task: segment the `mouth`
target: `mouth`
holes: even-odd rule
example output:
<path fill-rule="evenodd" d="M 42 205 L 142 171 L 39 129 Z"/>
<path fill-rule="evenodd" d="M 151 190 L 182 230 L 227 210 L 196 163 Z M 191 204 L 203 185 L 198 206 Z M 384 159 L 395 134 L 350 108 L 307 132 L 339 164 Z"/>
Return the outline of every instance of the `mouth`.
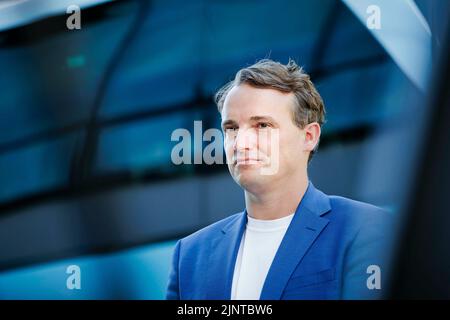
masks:
<path fill-rule="evenodd" d="M 235 165 L 247 165 L 256 164 L 260 162 L 261 162 L 261 160 L 254 158 L 238 158 L 240 159 L 236 159 L 234 162 Z"/>

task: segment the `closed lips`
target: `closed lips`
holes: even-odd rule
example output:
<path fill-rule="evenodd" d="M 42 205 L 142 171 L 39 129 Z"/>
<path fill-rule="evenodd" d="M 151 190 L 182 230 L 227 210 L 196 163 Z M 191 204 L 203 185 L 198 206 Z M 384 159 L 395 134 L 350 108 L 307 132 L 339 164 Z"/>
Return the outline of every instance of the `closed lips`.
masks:
<path fill-rule="evenodd" d="M 255 162 L 259 162 L 260 160 L 252 158 L 239 158 L 241 159 L 236 159 L 236 161 L 234 162 L 239 163 L 244 163 Z"/>

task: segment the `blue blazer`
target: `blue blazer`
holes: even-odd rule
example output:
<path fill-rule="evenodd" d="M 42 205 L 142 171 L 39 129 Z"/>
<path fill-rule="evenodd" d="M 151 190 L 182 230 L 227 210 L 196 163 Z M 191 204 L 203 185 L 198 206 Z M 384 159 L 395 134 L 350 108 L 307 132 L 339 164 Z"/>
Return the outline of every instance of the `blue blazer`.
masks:
<path fill-rule="evenodd" d="M 260 300 L 297 299 L 374 299 L 382 297 L 387 277 L 387 249 L 389 234 L 388 214 L 379 208 L 368 204 L 336 196 L 329 196 L 316 189 L 310 182 L 282 241 L 269 270 L 260 296 Z M 233 273 L 239 247 L 247 223 L 247 212 L 243 211 L 208 226 L 178 241 L 175 247 L 167 291 L 167 299 L 230 299 Z"/>

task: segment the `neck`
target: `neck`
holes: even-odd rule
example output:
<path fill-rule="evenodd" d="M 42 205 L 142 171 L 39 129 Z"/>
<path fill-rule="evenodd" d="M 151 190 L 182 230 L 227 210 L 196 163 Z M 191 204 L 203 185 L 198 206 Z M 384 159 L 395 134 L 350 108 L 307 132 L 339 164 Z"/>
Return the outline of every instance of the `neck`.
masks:
<path fill-rule="evenodd" d="M 282 185 L 271 185 L 268 189 L 261 190 L 257 193 L 253 193 L 247 190 L 245 192 L 245 200 L 247 212 L 250 216 L 256 219 L 267 220 L 279 219 L 294 213 L 299 203 L 303 197 L 308 186 L 308 180 L 307 173 L 304 172 L 286 182 L 284 180 Z"/>

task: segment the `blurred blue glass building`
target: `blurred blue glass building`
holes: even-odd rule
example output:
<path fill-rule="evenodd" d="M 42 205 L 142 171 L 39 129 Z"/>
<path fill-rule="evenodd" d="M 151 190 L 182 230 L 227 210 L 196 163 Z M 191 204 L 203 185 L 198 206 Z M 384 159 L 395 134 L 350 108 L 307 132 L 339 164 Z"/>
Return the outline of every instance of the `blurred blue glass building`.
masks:
<path fill-rule="evenodd" d="M 411 130 L 415 114 L 420 114 L 427 92 L 428 77 L 439 53 L 449 7 L 448 1 L 370 1 L 380 6 L 382 31 L 370 30 L 364 22 L 368 15 L 362 2 L 330 0 L 194 1 L 8 1 L 0 6 L 0 299 L 163 299 L 174 240 L 244 208 L 243 193 L 228 175 L 226 165 L 173 165 L 170 156 L 176 142 L 171 141 L 171 133 L 179 127 L 193 132 L 194 120 L 201 120 L 204 128 L 220 128 L 220 119 L 212 98 L 216 90 L 232 78 L 239 69 L 267 57 L 285 63 L 292 57 L 310 74 L 325 102 L 327 118 L 319 150 L 309 169 L 310 179 L 322 190 L 389 208 L 395 213 L 401 206 L 413 160 L 403 156 L 416 142 Z M 68 30 L 66 7 L 78 3 L 81 8 L 81 30 Z M 67 267 L 76 264 L 81 268 L 81 290 L 70 290 L 66 288 Z"/>

